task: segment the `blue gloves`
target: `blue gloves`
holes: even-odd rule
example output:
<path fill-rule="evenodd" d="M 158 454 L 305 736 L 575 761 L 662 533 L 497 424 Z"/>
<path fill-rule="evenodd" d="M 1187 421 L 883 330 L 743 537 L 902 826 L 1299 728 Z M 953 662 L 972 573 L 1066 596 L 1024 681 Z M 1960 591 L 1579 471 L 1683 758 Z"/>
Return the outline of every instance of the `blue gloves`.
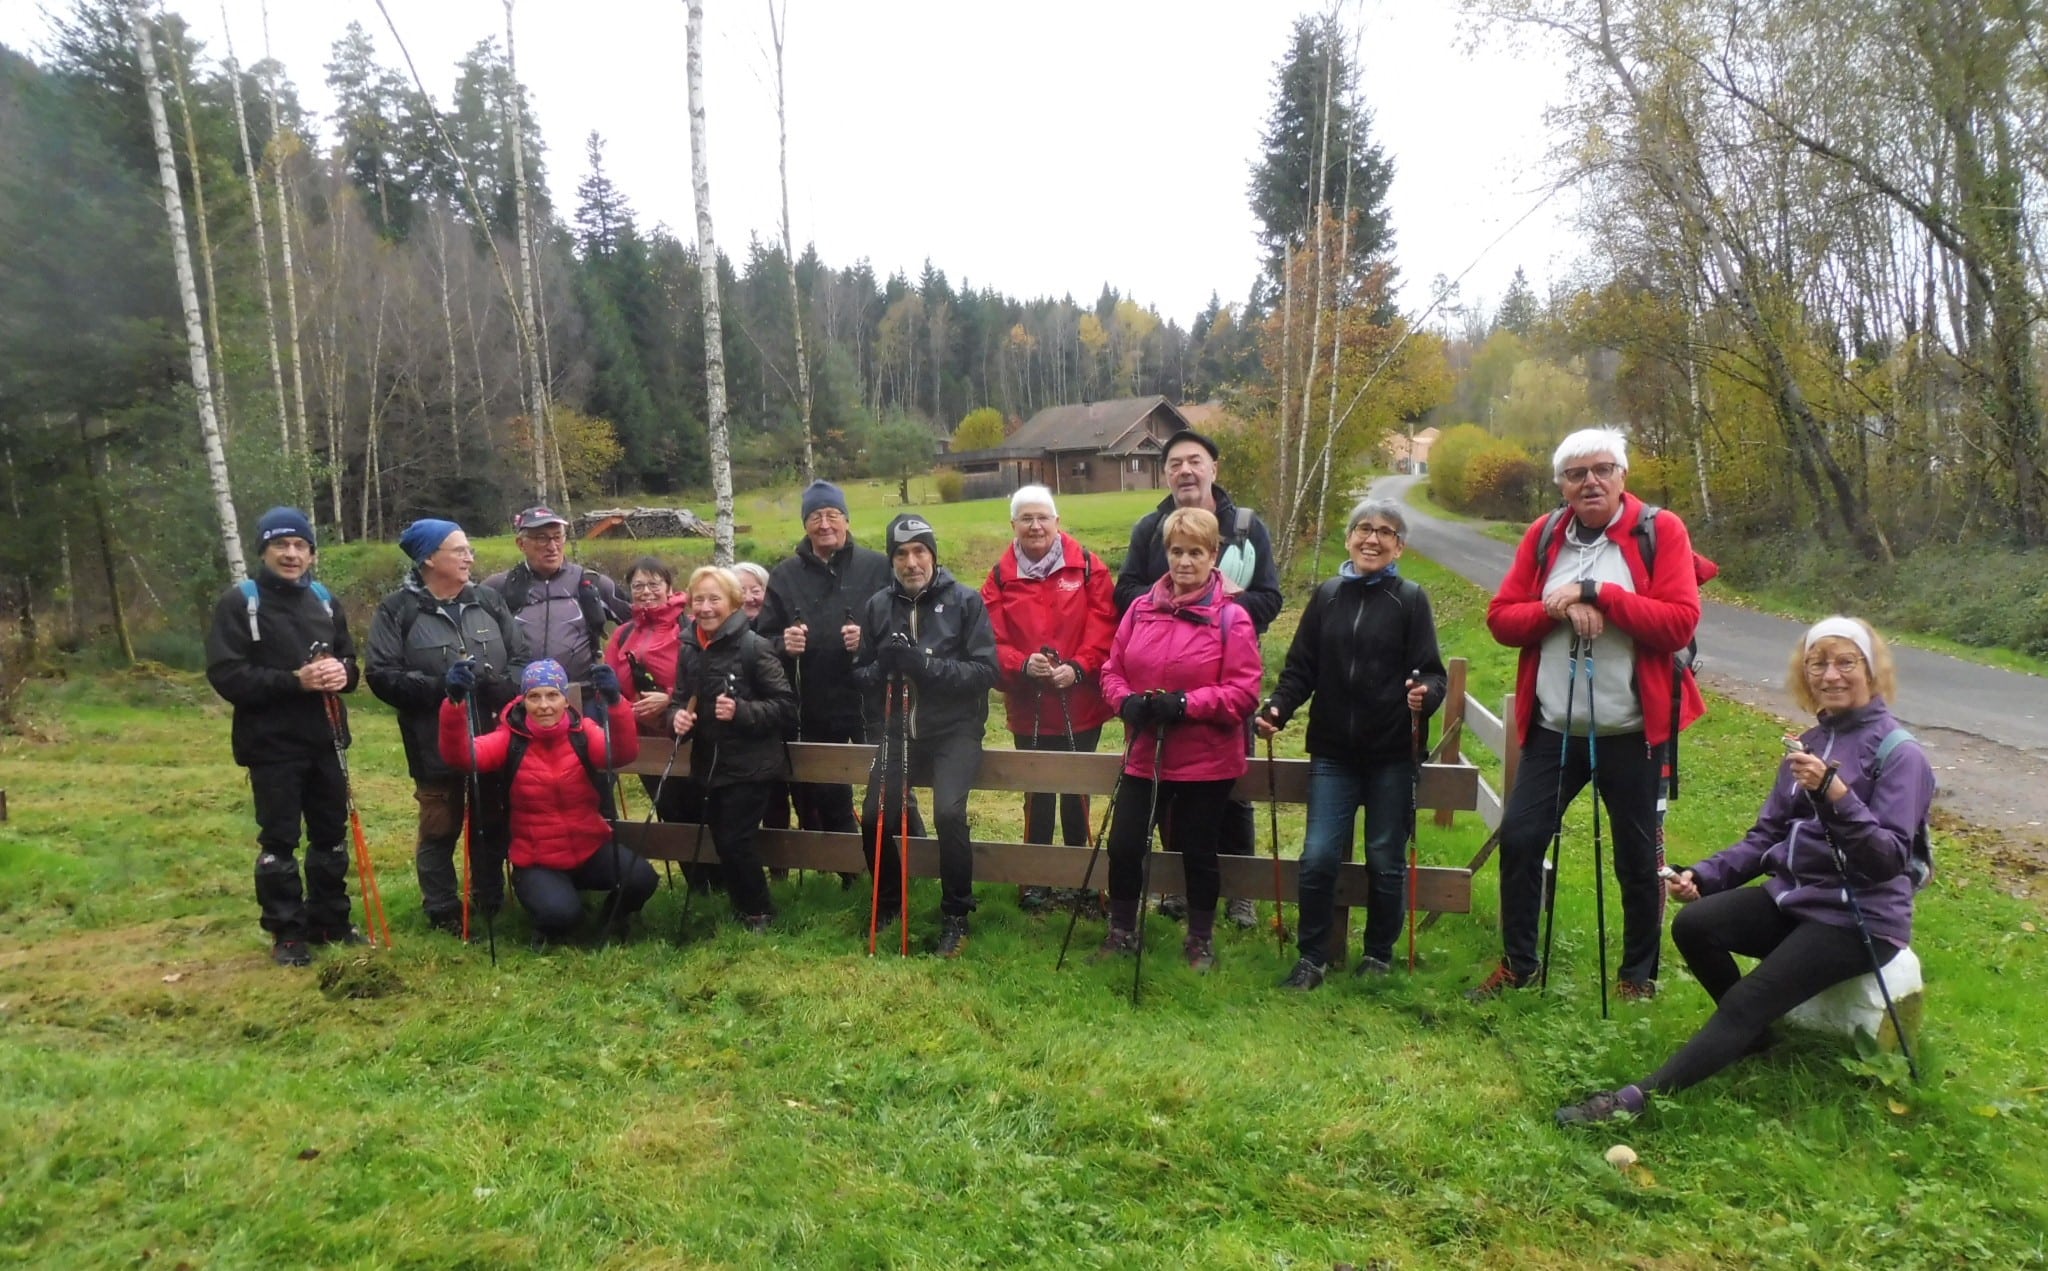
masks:
<path fill-rule="evenodd" d="M 452 664 L 444 674 L 444 689 L 449 701 L 463 703 L 478 684 L 477 669 L 474 659 L 465 658 Z"/>
<path fill-rule="evenodd" d="M 618 705 L 622 698 L 621 684 L 615 671 L 610 665 L 600 662 L 593 667 L 591 674 L 591 687 L 608 707 Z"/>

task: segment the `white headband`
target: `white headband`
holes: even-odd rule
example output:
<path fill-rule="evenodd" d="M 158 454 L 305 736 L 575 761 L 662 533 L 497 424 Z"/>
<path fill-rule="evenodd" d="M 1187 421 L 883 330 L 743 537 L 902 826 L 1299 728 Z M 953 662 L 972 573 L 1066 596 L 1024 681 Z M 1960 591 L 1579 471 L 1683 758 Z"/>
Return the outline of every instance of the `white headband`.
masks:
<path fill-rule="evenodd" d="M 1821 639 L 1834 637 L 1848 640 L 1860 650 L 1867 664 L 1875 665 L 1869 633 L 1859 622 L 1841 615 L 1833 615 L 1818 622 L 1808 629 L 1802 647 L 1808 651 Z"/>

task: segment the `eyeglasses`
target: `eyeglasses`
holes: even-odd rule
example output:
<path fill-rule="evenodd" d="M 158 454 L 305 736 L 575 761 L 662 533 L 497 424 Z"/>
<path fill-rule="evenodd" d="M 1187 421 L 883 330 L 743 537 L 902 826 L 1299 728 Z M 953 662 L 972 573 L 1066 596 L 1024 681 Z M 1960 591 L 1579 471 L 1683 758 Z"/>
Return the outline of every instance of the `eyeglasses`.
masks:
<path fill-rule="evenodd" d="M 1862 659 L 1855 655 L 1844 655 L 1829 659 L 1823 658 L 1807 660 L 1804 665 L 1806 673 L 1813 677 L 1822 677 L 1831 668 L 1839 675 L 1846 677 L 1856 672 L 1863 664 Z"/>
<path fill-rule="evenodd" d="M 1564 469 L 1561 475 L 1568 481 L 1574 483 L 1583 483 L 1590 475 L 1603 481 L 1611 478 L 1622 469 L 1620 464 L 1612 461 L 1585 466 L 1571 467 Z"/>
<path fill-rule="evenodd" d="M 812 527 L 820 525 L 834 525 L 846 523 L 847 517 L 836 509 L 832 508 L 815 510 L 803 523 L 808 527 Z"/>
<path fill-rule="evenodd" d="M 668 590 L 669 584 L 659 580 L 637 581 L 630 583 L 629 592 L 634 595 L 649 594 L 657 594 Z"/>
<path fill-rule="evenodd" d="M 560 545 L 566 542 L 566 535 L 559 532 L 548 534 L 530 532 L 520 536 L 531 542 L 544 545 Z"/>
<path fill-rule="evenodd" d="M 1351 533 L 1358 536 L 1399 542 L 1402 536 L 1402 531 L 1390 526 L 1378 526 L 1364 523 L 1352 527 Z"/>
<path fill-rule="evenodd" d="M 444 547 L 438 550 L 436 554 L 447 554 L 462 559 L 473 559 L 477 556 L 475 550 L 471 547 L 466 545 L 458 547 Z"/>

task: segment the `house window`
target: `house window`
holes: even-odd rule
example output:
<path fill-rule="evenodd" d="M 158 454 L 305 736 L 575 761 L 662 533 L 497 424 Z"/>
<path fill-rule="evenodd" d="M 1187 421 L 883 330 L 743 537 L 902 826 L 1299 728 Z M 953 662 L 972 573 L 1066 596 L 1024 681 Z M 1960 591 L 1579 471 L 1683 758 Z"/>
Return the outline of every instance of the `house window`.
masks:
<path fill-rule="evenodd" d="M 1089 464 L 1085 461 L 1076 461 L 1072 466 L 1070 470 L 1070 475 L 1079 476 L 1083 476 L 1087 474 L 1089 470 Z"/>
<path fill-rule="evenodd" d="M 1135 457 L 1130 459 L 1130 470 L 1136 472 L 1141 470 L 1141 462 L 1139 458 Z"/>

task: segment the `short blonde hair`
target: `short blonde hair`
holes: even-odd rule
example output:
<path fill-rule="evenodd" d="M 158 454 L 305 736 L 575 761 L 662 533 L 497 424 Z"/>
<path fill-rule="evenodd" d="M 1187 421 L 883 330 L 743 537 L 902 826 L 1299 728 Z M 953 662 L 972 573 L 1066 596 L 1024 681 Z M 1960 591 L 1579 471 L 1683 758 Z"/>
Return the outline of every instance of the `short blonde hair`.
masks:
<path fill-rule="evenodd" d="M 714 565 L 698 567 L 690 576 L 685 591 L 685 595 L 693 595 L 699 583 L 707 578 L 716 582 L 732 608 L 739 609 L 743 603 L 743 592 L 737 577 L 731 569 Z"/>
<path fill-rule="evenodd" d="M 1825 635 L 1808 645 L 1803 635 L 1791 654 L 1787 685 L 1788 693 L 1802 709 L 1816 714 L 1821 705 L 1813 692 L 1806 673 L 1806 659 L 1813 652 L 1830 658 L 1847 652 L 1864 661 L 1863 652 L 1847 636 Z M 1873 692 L 1890 703 L 1896 693 L 1896 674 L 1894 661 L 1886 641 L 1868 622 L 1859 618 L 1849 618 L 1867 633 L 1871 651 L 1866 663 Z"/>
<path fill-rule="evenodd" d="M 1169 545 L 1178 537 L 1204 547 L 1213 558 L 1220 553 L 1221 540 L 1220 527 L 1215 515 L 1206 509 L 1194 507 L 1175 508 L 1161 524 L 1161 543 Z"/>

